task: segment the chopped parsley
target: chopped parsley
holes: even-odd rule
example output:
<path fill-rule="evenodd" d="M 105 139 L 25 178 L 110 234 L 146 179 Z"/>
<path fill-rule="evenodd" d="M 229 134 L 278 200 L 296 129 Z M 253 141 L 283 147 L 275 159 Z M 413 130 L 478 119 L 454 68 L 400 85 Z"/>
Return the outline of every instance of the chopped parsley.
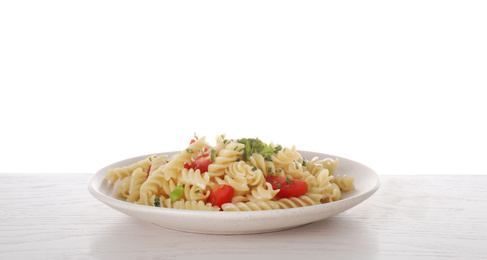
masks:
<path fill-rule="evenodd" d="M 154 202 L 154 206 L 156 207 L 160 207 L 161 206 L 160 202 L 160 198 L 159 197 L 155 197 Z"/>
<path fill-rule="evenodd" d="M 292 181 L 288 178 L 290 177 L 286 177 L 286 183 L 288 184 L 292 184 Z"/>

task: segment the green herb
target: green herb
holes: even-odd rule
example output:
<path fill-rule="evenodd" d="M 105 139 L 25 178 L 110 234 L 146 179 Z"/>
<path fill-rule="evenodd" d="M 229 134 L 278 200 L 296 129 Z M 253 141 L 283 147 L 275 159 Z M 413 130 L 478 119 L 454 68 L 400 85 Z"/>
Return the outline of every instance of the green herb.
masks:
<path fill-rule="evenodd" d="M 270 172 L 272 172 L 272 167 L 268 167 L 267 171 Z"/>
<path fill-rule="evenodd" d="M 196 190 L 195 193 L 196 194 L 200 194 L 202 192 L 200 190 Z"/>
<path fill-rule="evenodd" d="M 264 159 L 268 161 L 272 161 L 272 159 L 270 155 L 267 155 Z"/>
<path fill-rule="evenodd" d="M 256 171 L 258 169 L 255 165 L 252 169 L 252 171 Z"/>
<path fill-rule="evenodd" d="M 273 176 L 275 174 L 273 172 L 269 174 L 269 176 Z"/>
<path fill-rule="evenodd" d="M 216 150 L 212 149 L 211 150 L 210 159 L 214 164 L 216 160 Z"/>
<path fill-rule="evenodd" d="M 303 161 L 302 166 L 306 167 L 306 162 L 304 158 L 302 158 Z"/>
<path fill-rule="evenodd" d="M 277 183 L 277 187 L 280 188 L 281 187 L 281 183 Z"/>
<path fill-rule="evenodd" d="M 282 169 L 278 169 L 275 171 L 279 172 L 282 172 Z"/>
<path fill-rule="evenodd" d="M 286 177 L 286 183 L 288 184 L 292 184 L 292 181 L 288 178 L 290 177 Z"/>
<path fill-rule="evenodd" d="M 191 149 L 189 148 L 188 148 L 187 147 L 186 152 L 191 154 L 195 152 Z"/>
<path fill-rule="evenodd" d="M 172 191 L 169 196 L 171 200 L 171 202 L 173 202 L 177 201 L 181 199 L 184 193 L 184 188 L 182 184 L 181 184 Z"/>
<path fill-rule="evenodd" d="M 155 197 L 154 202 L 154 206 L 156 207 L 160 207 L 161 206 L 160 202 L 160 198 L 159 197 Z"/>

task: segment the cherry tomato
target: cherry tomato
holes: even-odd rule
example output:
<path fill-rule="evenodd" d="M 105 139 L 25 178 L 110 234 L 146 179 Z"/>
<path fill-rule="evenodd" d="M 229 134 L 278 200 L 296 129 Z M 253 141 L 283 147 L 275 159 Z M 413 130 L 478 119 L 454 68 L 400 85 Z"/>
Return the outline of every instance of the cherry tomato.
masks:
<path fill-rule="evenodd" d="M 217 206 L 221 208 L 222 205 L 226 203 L 230 203 L 232 200 L 234 193 L 234 188 L 228 185 L 219 185 L 213 189 L 210 193 L 209 198 L 208 196 L 207 203 L 212 203 L 212 206 Z"/>
<path fill-rule="evenodd" d="M 193 139 L 190 141 L 190 145 L 193 144 L 197 139 L 198 141 L 198 138 L 195 134 L 195 139 Z"/>
<path fill-rule="evenodd" d="M 283 198 L 298 197 L 304 195 L 308 191 L 308 186 L 306 182 L 302 180 L 289 178 L 280 176 L 268 176 L 266 179 L 272 186 L 274 190 L 281 189 L 276 196 Z"/>
<path fill-rule="evenodd" d="M 191 164 L 187 165 L 189 164 L 185 163 L 184 166 L 187 169 L 192 169 L 196 170 L 199 169 L 201 173 L 204 173 L 208 171 L 208 166 L 214 162 L 211 161 L 210 154 L 204 154 L 199 157 L 191 161 Z"/>

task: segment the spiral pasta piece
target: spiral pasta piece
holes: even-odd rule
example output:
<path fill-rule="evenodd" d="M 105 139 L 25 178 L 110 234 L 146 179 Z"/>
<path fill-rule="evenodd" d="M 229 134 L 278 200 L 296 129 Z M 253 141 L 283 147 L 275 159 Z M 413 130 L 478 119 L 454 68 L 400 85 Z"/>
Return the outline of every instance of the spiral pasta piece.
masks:
<path fill-rule="evenodd" d="M 276 154 L 271 155 L 272 160 L 274 163 L 276 167 L 282 168 L 296 160 L 298 160 L 301 156 L 296 150 L 296 148 L 294 145 L 291 149 L 287 148 L 285 148 L 281 150 Z"/>
<path fill-rule="evenodd" d="M 338 186 L 342 192 L 346 192 L 355 189 L 354 182 L 354 176 L 348 177 L 345 175 L 343 176 L 335 176 L 332 180 L 332 182 L 338 185 Z"/>
<path fill-rule="evenodd" d="M 264 178 L 270 175 L 271 174 L 275 174 L 276 170 L 276 168 L 273 162 L 271 161 L 265 160 L 265 159 L 261 154 L 255 153 L 249 158 L 249 164 L 258 168 L 263 174 Z"/>
<path fill-rule="evenodd" d="M 215 162 L 209 165 L 208 169 L 208 173 L 213 177 L 219 177 L 224 175 L 226 170 L 230 164 L 234 162 L 241 157 L 242 151 L 245 146 L 246 145 L 238 143 L 232 142 L 225 146 L 225 148 L 220 151 L 216 157 Z"/>
<path fill-rule="evenodd" d="M 132 174 L 130 184 L 129 194 L 127 198 L 128 203 L 129 202 L 135 202 L 139 200 L 140 196 L 140 189 L 141 185 L 145 182 L 147 177 L 147 173 L 142 170 L 142 168 L 138 167 Z"/>
<path fill-rule="evenodd" d="M 166 164 L 168 156 L 167 155 L 164 155 L 160 156 L 154 156 L 149 159 L 151 161 L 151 165 L 149 175 L 153 172 L 160 168 L 162 166 Z"/>
<path fill-rule="evenodd" d="M 126 199 L 129 195 L 130 185 L 131 180 L 131 176 L 126 176 L 115 186 L 114 193 L 117 195 L 122 197 Z"/>
<path fill-rule="evenodd" d="M 300 179 L 303 177 L 304 173 L 303 167 L 301 163 L 294 161 L 285 166 L 284 170 L 287 177 L 288 176 L 292 178 L 299 179 Z"/>
<path fill-rule="evenodd" d="M 239 195 L 238 196 L 234 196 L 231 201 L 231 203 L 245 202 L 249 202 L 249 198 L 248 200 L 247 196 Z"/>
<path fill-rule="evenodd" d="M 178 178 L 181 171 L 184 167 L 185 162 L 186 163 L 190 164 L 193 157 L 204 149 L 211 146 L 205 142 L 205 137 L 202 137 L 191 144 L 170 160 L 165 166 L 160 169 L 164 174 L 166 180 L 173 178 Z"/>
<path fill-rule="evenodd" d="M 318 163 L 318 157 L 315 157 L 310 160 L 307 160 L 305 161 L 306 165 L 305 167 L 307 171 L 308 171 L 314 176 L 316 176 L 321 170 L 325 169 L 323 165 L 324 164 Z"/>
<path fill-rule="evenodd" d="M 330 175 L 334 175 L 335 170 L 338 168 L 339 160 L 340 159 L 335 159 L 327 158 L 319 162 L 323 167 L 329 170 Z"/>
<path fill-rule="evenodd" d="M 184 168 L 182 171 L 181 176 L 181 183 L 184 184 L 188 184 L 195 185 L 201 189 L 201 190 L 205 190 L 210 181 L 210 177 L 208 173 L 206 172 L 202 174 L 198 168 L 196 171 L 193 169 L 188 169 Z"/>
<path fill-rule="evenodd" d="M 280 207 L 281 206 L 277 203 L 279 202 L 271 201 L 257 201 L 253 202 L 247 202 L 227 203 L 222 205 L 222 210 L 225 211 L 253 211 L 268 210 L 279 209 Z"/>
<path fill-rule="evenodd" d="M 142 185 L 140 191 L 140 198 L 138 202 L 140 204 L 148 205 L 155 196 L 164 196 L 168 197 L 170 194 L 180 183 L 177 183 L 172 179 L 168 181 L 162 176 L 156 176 L 156 172 L 150 176 Z"/>
<path fill-rule="evenodd" d="M 132 174 L 134 170 L 140 167 L 143 171 L 147 171 L 147 170 L 151 164 L 150 157 L 135 163 L 128 166 L 111 169 L 109 169 L 107 174 L 105 175 L 105 179 L 114 184 L 117 180 L 122 179 Z"/>
<path fill-rule="evenodd" d="M 151 173 L 147 179 L 141 186 L 139 196 L 140 196 L 139 200 L 139 204 L 149 205 L 150 201 L 154 196 L 159 195 L 159 191 L 163 186 L 167 184 L 168 181 L 165 178 L 163 173 L 160 169 L 160 168 L 155 171 Z"/>
<path fill-rule="evenodd" d="M 219 177 L 216 177 L 215 179 L 219 185 L 228 185 L 232 187 L 235 191 L 240 192 L 248 192 L 250 189 L 247 184 L 247 179 L 244 177 L 240 176 L 230 177 L 229 175 L 225 175 L 223 180 Z"/>
<path fill-rule="evenodd" d="M 163 183 L 159 190 L 158 195 L 163 195 L 169 197 L 171 192 L 175 190 L 181 183 L 180 181 L 176 182 L 175 180 L 171 179 L 171 180 L 163 182 Z"/>
<path fill-rule="evenodd" d="M 212 206 L 211 203 L 206 203 L 203 201 L 187 201 L 183 199 L 172 203 L 171 199 L 166 199 L 164 200 L 163 200 L 160 206 L 166 208 L 180 209 L 191 210 L 213 211 L 218 211 L 221 209 L 218 207 Z"/>
<path fill-rule="evenodd" d="M 322 197 L 322 199 L 325 197 L 329 189 L 327 189 L 331 184 L 330 182 L 333 177 L 334 176 L 329 176 L 329 173 L 327 169 L 323 169 L 316 175 L 315 180 L 316 178 L 316 183 L 310 186 L 308 186 L 308 191 L 309 193 L 318 194 Z"/>
<path fill-rule="evenodd" d="M 333 183 L 332 183 L 325 188 L 325 193 L 322 199 L 322 201 L 326 203 L 335 201 L 339 200 L 341 196 L 341 192 L 340 189 L 337 184 Z"/>
<path fill-rule="evenodd" d="M 280 190 L 274 190 L 271 184 L 267 182 L 265 184 L 258 186 L 250 191 L 250 194 L 246 195 L 250 202 L 251 201 L 265 201 L 273 199 L 277 194 Z"/>
<path fill-rule="evenodd" d="M 227 175 L 233 178 L 246 178 L 246 182 L 249 187 L 255 187 L 261 185 L 265 183 L 265 179 L 264 175 L 260 169 L 247 164 L 243 161 L 239 161 L 237 162 L 231 163 L 225 172 Z"/>
<path fill-rule="evenodd" d="M 298 197 L 294 197 L 281 199 L 277 201 L 277 202 L 282 209 L 293 208 L 317 205 L 321 204 L 320 199 L 321 201 L 321 196 L 317 194 L 308 194 Z"/>
<path fill-rule="evenodd" d="M 318 185 L 318 183 L 315 176 L 313 176 L 310 172 L 306 171 L 302 174 L 301 180 L 303 180 L 307 183 L 308 187 L 308 190 L 310 187 L 314 187 Z"/>
<path fill-rule="evenodd" d="M 187 184 L 185 185 L 184 186 L 184 198 L 188 201 L 203 201 L 207 199 L 210 193 L 210 192 L 208 189 L 205 193 L 204 190 L 197 186 L 195 185 Z"/>
<path fill-rule="evenodd" d="M 226 147 L 226 145 L 230 143 L 231 141 L 225 138 L 226 136 L 227 135 L 224 134 L 216 136 L 216 144 L 213 149 L 218 153 Z"/>

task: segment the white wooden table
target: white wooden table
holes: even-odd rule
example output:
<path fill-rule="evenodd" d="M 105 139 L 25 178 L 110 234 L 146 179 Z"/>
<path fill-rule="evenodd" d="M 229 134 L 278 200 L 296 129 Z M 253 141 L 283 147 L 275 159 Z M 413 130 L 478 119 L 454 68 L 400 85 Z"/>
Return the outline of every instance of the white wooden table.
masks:
<path fill-rule="evenodd" d="M 201 259 L 298 259 L 403 259 L 487 259 L 487 176 L 382 176 L 382 186 L 369 200 L 346 212 L 319 222 L 286 231 L 251 235 L 209 235 L 188 233 L 170 230 L 137 220 L 112 209 L 93 198 L 87 190 L 87 183 L 91 174 L 0 174 L 0 259 Z"/>

